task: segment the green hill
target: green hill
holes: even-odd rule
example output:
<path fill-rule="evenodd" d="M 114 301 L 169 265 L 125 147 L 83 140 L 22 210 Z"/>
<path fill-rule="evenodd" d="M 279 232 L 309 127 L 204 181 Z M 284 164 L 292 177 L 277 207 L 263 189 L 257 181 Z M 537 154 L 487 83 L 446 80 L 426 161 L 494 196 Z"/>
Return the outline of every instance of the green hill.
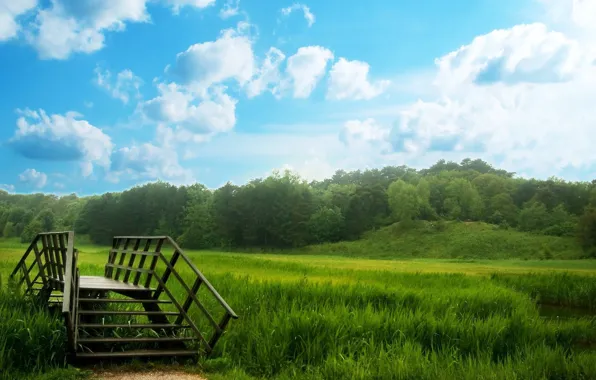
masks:
<path fill-rule="evenodd" d="M 355 241 L 332 243 L 310 246 L 302 250 L 312 254 L 336 255 L 377 258 L 442 258 L 465 259 L 507 259 L 511 258 L 528 259 L 577 259 L 585 257 L 575 237 L 558 237 L 526 233 L 511 229 L 502 229 L 494 225 L 476 222 L 426 222 L 420 221 L 407 228 L 396 224 L 367 233 L 362 239 Z"/>

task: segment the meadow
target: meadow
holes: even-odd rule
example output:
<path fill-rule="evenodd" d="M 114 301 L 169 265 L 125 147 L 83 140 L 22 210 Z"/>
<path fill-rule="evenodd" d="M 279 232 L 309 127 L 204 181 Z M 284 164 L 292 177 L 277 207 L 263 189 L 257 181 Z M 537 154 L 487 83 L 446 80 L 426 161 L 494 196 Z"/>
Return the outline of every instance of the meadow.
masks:
<path fill-rule="evenodd" d="M 338 256 L 336 251 L 325 252 L 320 245 L 314 254 L 267 254 L 257 253 L 249 254 L 206 251 L 186 251 L 241 318 L 232 322 L 210 358 L 194 364 L 186 363 L 186 370 L 202 372 L 209 379 L 581 379 L 596 378 L 596 260 L 490 260 L 478 258 L 405 258 L 393 260 Z M 62 319 L 44 312 L 8 292 L 5 285 L 7 276 L 27 247 L 15 241 L 0 241 L 0 274 L 3 280 L 0 293 L 0 379 L 46 378 L 83 378 L 87 373 L 65 366 Z M 108 247 L 79 246 L 81 274 L 102 274 Z"/>

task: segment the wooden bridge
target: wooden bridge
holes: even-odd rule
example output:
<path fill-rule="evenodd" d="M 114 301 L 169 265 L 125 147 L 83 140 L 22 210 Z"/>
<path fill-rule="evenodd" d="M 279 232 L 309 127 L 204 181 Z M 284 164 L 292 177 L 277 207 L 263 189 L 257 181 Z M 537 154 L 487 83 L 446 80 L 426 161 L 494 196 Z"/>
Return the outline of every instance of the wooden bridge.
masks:
<path fill-rule="evenodd" d="M 78 252 L 74 246 L 74 232 L 50 232 L 37 234 L 11 275 L 12 280 L 25 288 L 24 292 L 55 309 L 61 310 L 65 321 L 68 348 L 71 358 L 93 358 L 191 356 L 210 353 L 226 328 L 230 320 L 238 318 L 231 308 L 173 240 L 167 236 L 114 236 L 112 247 L 109 252 L 103 276 L 81 276 L 79 271 Z M 216 313 L 220 315 L 216 321 Z"/>

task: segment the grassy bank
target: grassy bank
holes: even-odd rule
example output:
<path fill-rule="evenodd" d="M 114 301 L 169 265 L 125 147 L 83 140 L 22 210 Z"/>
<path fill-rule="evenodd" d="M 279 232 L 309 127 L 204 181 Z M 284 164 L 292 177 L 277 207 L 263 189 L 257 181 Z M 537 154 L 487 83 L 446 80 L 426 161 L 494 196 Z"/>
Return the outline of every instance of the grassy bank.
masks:
<path fill-rule="evenodd" d="M 497 226 L 478 222 L 430 222 L 418 221 L 406 229 L 397 224 L 367 233 L 362 239 L 356 241 L 331 243 L 307 247 L 301 251 L 305 253 L 389 259 L 394 258 L 429 258 L 462 259 L 573 259 L 584 258 L 584 254 L 575 237 L 558 237 L 527 233 L 511 229 L 502 229 Z"/>
<path fill-rule="evenodd" d="M 240 316 L 219 343 L 212 358 L 201 362 L 197 368 L 211 379 L 372 379 L 503 379 L 596 378 L 596 326 L 594 301 L 596 293 L 596 261 L 569 261 L 423 260 L 376 260 L 326 256 L 239 254 L 188 251 L 191 257 Z M 6 314 L 0 315 L 0 333 L 12 331 L 20 319 L 28 319 L 21 327 L 39 325 L 31 338 L 11 339 L 8 350 L 1 348 L 7 344 L 0 341 L 0 360 L 11 361 L 10 371 L 61 367 L 59 332 L 53 341 L 46 338 L 51 331 L 60 331 L 60 323 L 23 305 L 15 307 L 0 298 L 0 313 L 12 313 L 5 323 Z M 102 274 L 108 247 L 84 246 L 80 248 L 81 273 L 86 274 Z M 538 302 L 579 308 L 587 312 L 580 318 L 542 317 Z M 0 273 L 6 276 L 23 252 L 23 246 L 0 243 Z M 55 359 L 42 361 L 25 362 L 23 351 L 57 352 Z M 78 376 L 68 368 L 65 373 Z"/>

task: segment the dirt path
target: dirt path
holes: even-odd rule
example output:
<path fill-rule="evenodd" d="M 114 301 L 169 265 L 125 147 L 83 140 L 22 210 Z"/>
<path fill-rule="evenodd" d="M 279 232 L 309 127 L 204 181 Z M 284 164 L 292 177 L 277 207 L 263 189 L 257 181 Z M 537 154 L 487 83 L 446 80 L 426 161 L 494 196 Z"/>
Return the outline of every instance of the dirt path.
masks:
<path fill-rule="evenodd" d="M 136 372 L 104 372 L 98 373 L 92 378 L 100 380 L 152 380 L 156 379 L 163 380 L 205 380 L 205 378 L 197 374 L 186 373 L 179 371 L 158 371 Z"/>

